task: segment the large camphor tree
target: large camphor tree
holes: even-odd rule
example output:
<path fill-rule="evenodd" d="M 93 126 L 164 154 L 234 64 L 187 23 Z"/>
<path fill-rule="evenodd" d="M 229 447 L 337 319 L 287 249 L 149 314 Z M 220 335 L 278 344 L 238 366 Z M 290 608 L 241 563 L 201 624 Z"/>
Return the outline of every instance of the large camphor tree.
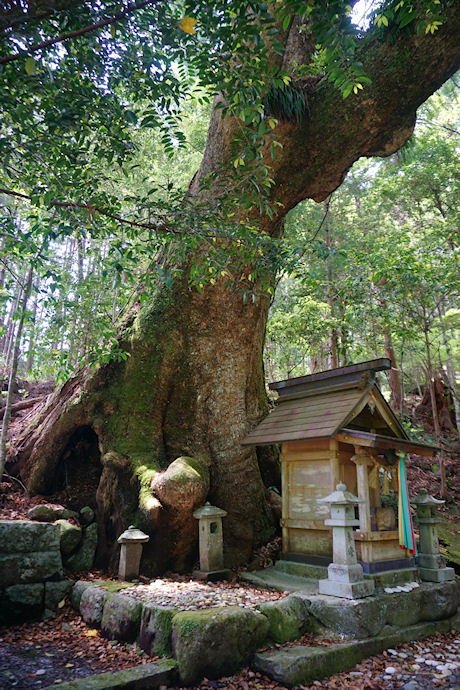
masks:
<path fill-rule="evenodd" d="M 110 557 L 118 534 L 133 520 L 151 535 L 145 568 L 154 573 L 169 568 L 188 569 L 196 555 L 197 526 L 192 511 L 206 500 L 228 511 L 224 526 L 227 565 L 245 562 L 254 546 L 273 536 L 274 522 L 266 488 L 278 480 L 277 460 L 270 450 L 244 448 L 239 442 L 267 412 L 262 352 L 277 250 L 287 212 L 306 197 L 321 202 L 340 185 L 351 165 L 361 156 L 390 156 L 412 135 L 417 107 L 460 67 L 460 2 L 443 0 L 437 5 L 423 1 L 392 3 L 380 8 L 367 30 L 353 32 L 345 2 L 279 3 L 278 4 L 234 5 L 224 44 L 240 47 L 225 57 L 227 67 L 206 82 L 217 91 L 202 162 L 183 201 L 182 211 L 205 229 L 185 252 L 174 251 L 182 241 L 176 227 L 162 258 L 175 280 L 157 282 L 132 309 L 119 328 L 119 346 L 128 356 L 76 375 L 52 398 L 14 448 L 21 475 L 31 492 L 47 494 L 55 489 L 64 466 L 69 473 L 73 462 L 98 469 L 96 487 L 101 563 Z M 233 255 L 229 265 L 199 286 L 193 279 L 197 265 L 205 265 L 210 249 Z M 186 3 L 176 15 L 203 20 L 206 4 Z M 54 5 L 55 18 L 80 5 L 90 17 L 92 3 L 62 3 Z M 220 4 L 213 19 L 217 33 L 232 7 Z M 250 27 L 262 26 L 255 39 L 249 32 L 237 38 L 247 15 Z M 160 23 L 162 3 L 139 3 L 138 14 L 154 6 Z M 249 300 L 236 286 L 249 285 Z M 235 245 L 241 248 L 239 263 L 232 253 Z M 223 47 L 208 48 L 209 59 Z M 28 56 L 27 70 L 33 73 L 34 63 Z M 187 35 L 186 53 L 195 37 Z M 44 43 L 49 33 L 35 39 Z M 185 23 L 185 33 L 195 30 Z M 238 68 L 244 76 L 237 82 Z M 44 16 L 50 3 L 43 3 Z M 244 56 L 237 51 L 246 45 Z"/>

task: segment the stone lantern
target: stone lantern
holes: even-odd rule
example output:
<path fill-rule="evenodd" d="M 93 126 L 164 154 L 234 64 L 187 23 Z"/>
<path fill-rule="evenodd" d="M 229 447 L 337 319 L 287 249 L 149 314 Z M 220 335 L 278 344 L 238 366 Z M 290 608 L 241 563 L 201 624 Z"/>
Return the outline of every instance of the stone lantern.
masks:
<path fill-rule="evenodd" d="M 117 540 L 121 545 L 118 576 L 119 580 L 128 581 L 138 579 L 139 575 L 139 569 L 142 552 L 142 544 L 149 541 L 150 537 L 132 525 L 128 529 L 121 534 Z"/>
<path fill-rule="evenodd" d="M 444 557 L 440 554 L 438 538 L 435 525 L 441 521 L 436 516 L 436 511 L 438 506 L 444 504 L 445 500 L 439 500 L 429 495 L 426 489 L 421 488 L 418 495 L 410 501 L 417 508 L 417 520 L 419 527 L 420 540 L 417 561 L 420 571 L 421 580 L 435 582 L 442 582 L 455 579 L 455 572 L 453 568 L 447 567 Z"/>
<path fill-rule="evenodd" d="M 193 513 L 194 517 L 199 520 L 199 538 L 200 570 L 193 573 L 194 577 L 203 580 L 214 581 L 231 578 L 231 571 L 224 568 L 223 553 L 223 545 L 222 518 L 226 516 L 226 511 L 211 505 L 208 501 L 205 505 L 198 509 Z"/>
<path fill-rule="evenodd" d="M 362 566 L 357 561 L 355 543 L 353 533 L 353 527 L 359 526 L 359 521 L 355 519 L 354 510 L 355 506 L 363 503 L 364 499 L 358 498 L 348 491 L 345 484 L 338 484 L 335 492 L 324 498 L 316 501 L 321 504 L 331 504 L 331 518 L 324 521 L 325 525 L 332 526 L 333 556 L 333 562 L 328 567 L 328 579 L 320 579 L 318 583 L 320 594 L 324 594 L 351 599 L 357 599 L 372 595 L 374 591 L 374 582 L 370 580 L 365 580 Z"/>

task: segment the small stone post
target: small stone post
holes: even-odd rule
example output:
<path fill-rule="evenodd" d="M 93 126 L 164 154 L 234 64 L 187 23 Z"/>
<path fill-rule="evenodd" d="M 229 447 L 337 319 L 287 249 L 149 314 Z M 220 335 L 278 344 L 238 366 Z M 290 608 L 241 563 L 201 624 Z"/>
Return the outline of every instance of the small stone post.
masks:
<path fill-rule="evenodd" d="M 211 505 L 208 501 L 204 506 L 196 510 L 193 514 L 199 521 L 199 541 L 200 563 L 200 570 L 192 572 L 195 578 L 202 580 L 216 581 L 231 578 L 231 571 L 224 568 L 223 553 L 222 517 L 226 516 L 226 511 Z"/>
<path fill-rule="evenodd" d="M 345 484 L 338 484 L 335 492 L 325 498 L 316 500 L 320 503 L 329 503 L 331 507 L 331 518 L 324 521 L 325 525 L 333 526 L 333 562 L 328 567 L 328 579 L 320 579 L 318 583 L 319 587 L 319 593 L 350 599 L 357 599 L 372 595 L 374 591 L 374 580 L 365 580 L 362 567 L 357 561 L 355 543 L 353 533 L 353 527 L 358 526 L 360 522 L 354 518 L 354 506 L 364 501 L 347 491 Z"/>
<path fill-rule="evenodd" d="M 142 552 L 142 544 L 149 541 L 150 537 L 132 525 L 126 531 L 121 534 L 117 541 L 121 544 L 121 548 L 119 564 L 118 579 L 125 581 L 137 580 L 139 576 L 139 569 Z"/>
<path fill-rule="evenodd" d="M 428 494 L 427 489 L 421 488 L 419 494 L 410 502 L 417 507 L 417 520 L 419 527 L 420 540 L 417 561 L 420 571 L 421 580 L 433 582 L 442 582 L 455 579 L 455 572 L 453 568 L 447 567 L 444 557 L 440 554 L 438 537 L 436 531 L 435 525 L 441 521 L 436 516 L 437 507 L 446 501 L 436 499 Z"/>

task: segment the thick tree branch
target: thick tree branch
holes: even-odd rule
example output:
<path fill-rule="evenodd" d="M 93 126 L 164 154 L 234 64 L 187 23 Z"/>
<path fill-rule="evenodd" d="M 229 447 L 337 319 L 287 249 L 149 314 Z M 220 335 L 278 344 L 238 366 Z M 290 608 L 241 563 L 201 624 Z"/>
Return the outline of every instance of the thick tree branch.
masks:
<path fill-rule="evenodd" d="M 174 234 L 181 234 L 177 230 L 164 224 L 144 223 L 128 220 L 99 207 L 95 207 L 90 203 L 67 202 L 51 201 L 49 205 L 54 208 L 82 209 L 87 211 L 92 214 L 97 213 L 103 216 L 129 226 L 159 232 Z M 3 194 L 20 198 L 30 201 L 31 197 L 26 194 L 4 188 L 0 188 L 0 194 Z"/>
<path fill-rule="evenodd" d="M 67 33 L 31 46 L 24 50 L 14 54 L 6 56 L 0 58 L 0 65 L 9 63 L 26 55 L 75 37 L 81 36 L 107 26 L 112 25 L 136 11 L 141 9 L 149 5 L 155 4 L 158 0 L 142 0 L 144 1 L 129 6 L 124 10 L 117 13 L 112 17 Z"/>
<path fill-rule="evenodd" d="M 301 123 L 281 123 L 274 131 L 283 147 L 272 165 L 274 184 L 273 200 L 283 202 L 285 212 L 307 197 L 321 202 L 341 184 L 351 165 L 361 156 L 389 156 L 400 148 L 411 135 L 415 124 L 417 108 L 435 91 L 460 68 L 460 2 L 446 0 L 438 7 L 444 21 L 435 35 L 417 31 L 416 22 L 413 27 L 400 30 L 394 25 L 385 30 L 375 27 L 362 39 L 357 49 L 355 59 L 363 63 L 365 72 L 372 81 L 363 90 L 344 99 L 332 83 L 325 78 L 318 83 L 309 97 L 310 111 Z"/>
<path fill-rule="evenodd" d="M 42 397 L 31 398 L 20 401 L 11 405 L 11 413 L 13 414 L 24 409 L 28 409 L 38 403 L 43 402 L 46 396 L 40 396 Z M 3 419 L 5 412 L 6 406 L 3 406 L 0 410 L 0 419 Z"/>

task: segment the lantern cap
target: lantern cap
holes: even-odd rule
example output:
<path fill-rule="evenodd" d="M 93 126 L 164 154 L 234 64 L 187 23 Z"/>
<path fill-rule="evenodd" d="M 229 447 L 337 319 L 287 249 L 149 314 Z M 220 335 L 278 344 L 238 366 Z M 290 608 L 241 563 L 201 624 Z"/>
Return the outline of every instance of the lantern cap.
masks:
<path fill-rule="evenodd" d="M 317 499 L 317 503 L 322 503 L 334 505 L 355 505 L 361 503 L 366 503 L 365 499 L 359 498 L 355 496 L 347 490 L 346 484 L 341 483 L 337 485 L 336 489 L 333 493 L 326 497 L 321 499 Z"/>
<path fill-rule="evenodd" d="M 418 494 L 414 498 L 410 500 L 410 503 L 416 505 L 424 505 L 431 506 L 442 505 L 446 501 L 437 499 L 428 494 L 427 489 L 421 488 Z"/>
<path fill-rule="evenodd" d="M 208 502 L 206 502 L 205 505 L 194 511 L 193 516 L 198 519 L 204 517 L 208 518 L 219 517 L 223 517 L 227 515 L 227 512 L 215 506 L 213 506 Z"/>
<path fill-rule="evenodd" d="M 117 540 L 120 544 L 131 543 L 140 543 L 149 541 L 150 537 L 146 534 L 137 528 L 133 525 L 130 525 L 129 528 L 122 533 Z"/>

